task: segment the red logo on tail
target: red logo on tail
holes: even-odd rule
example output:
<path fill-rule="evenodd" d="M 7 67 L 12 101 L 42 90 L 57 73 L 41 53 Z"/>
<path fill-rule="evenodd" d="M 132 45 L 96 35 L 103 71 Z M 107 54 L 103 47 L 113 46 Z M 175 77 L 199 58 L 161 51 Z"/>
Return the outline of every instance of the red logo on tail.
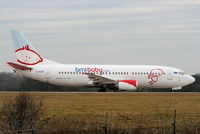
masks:
<path fill-rule="evenodd" d="M 33 65 L 38 64 L 38 63 L 43 61 L 43 59 L 38 53 L 33 50 L 30 49 L 28 45 L 24 46 L 23 47 L 16 50 L 15 52 L 17 56 L 17 61 L 22 64 L 29 65 Z"/>

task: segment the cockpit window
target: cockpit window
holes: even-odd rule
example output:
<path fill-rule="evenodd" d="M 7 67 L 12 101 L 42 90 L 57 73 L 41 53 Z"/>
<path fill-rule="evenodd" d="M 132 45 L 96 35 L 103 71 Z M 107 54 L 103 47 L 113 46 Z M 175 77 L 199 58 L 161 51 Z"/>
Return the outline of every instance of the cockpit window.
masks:
<path fill-rule="evenodd" d="M 179 72 L 180 75 L 184 75 L 185 73 L 182 71 Z"/>
<path fill-rule="evenodd" d="M 174 74 L 184 75 L 186 74 L 182 71 L 178 72 L 174 72 Z"/>

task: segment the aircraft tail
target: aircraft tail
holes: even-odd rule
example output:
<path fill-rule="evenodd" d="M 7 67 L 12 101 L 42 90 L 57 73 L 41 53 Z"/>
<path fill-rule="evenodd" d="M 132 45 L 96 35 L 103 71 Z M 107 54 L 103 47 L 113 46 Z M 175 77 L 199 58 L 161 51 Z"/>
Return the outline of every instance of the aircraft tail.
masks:
<path fill-rule="evenodd" d="M 51 64 L 60 64 L 43 58 L 36 50 L 28 40 L 23 34 L 23 33 L 20 32 L 16 30 L 12 30 L 10 31 L 13 43 L 15 50 L 17 61 L 19 63 L 23 65 L 30 66 L 38 65 Z"/>

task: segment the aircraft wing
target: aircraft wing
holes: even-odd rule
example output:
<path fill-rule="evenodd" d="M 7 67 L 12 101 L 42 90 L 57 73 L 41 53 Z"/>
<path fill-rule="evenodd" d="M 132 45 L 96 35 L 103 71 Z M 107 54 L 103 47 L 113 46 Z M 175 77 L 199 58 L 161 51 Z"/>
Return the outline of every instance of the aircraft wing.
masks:
<path fill-rule="evenodd" d="M 97 75 L 96 75 L 92 73 L 87 73 L 85 74 L 89 76 L 88 77 L 92 82 L 94 85 L 98 85 L 109 84 L 116 84 L 117 82 L 115 80 L 104 77 Z"/>
<path fill-rule="evenodd" d="M 10 62 L 7 62 L 8 65 L 16 69 L 21 70 L 31 70 L 32 68 L 18 64 Z"/>

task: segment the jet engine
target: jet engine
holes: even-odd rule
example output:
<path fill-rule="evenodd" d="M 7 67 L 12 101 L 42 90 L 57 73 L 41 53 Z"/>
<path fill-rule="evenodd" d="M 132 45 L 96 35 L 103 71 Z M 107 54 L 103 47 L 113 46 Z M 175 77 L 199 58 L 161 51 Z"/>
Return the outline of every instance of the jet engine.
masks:
<path fill-rule="evenodd" d="M 138 82 L 135 80 L 123 80 L 119 81 L 117 86 L 119 90 L 119 91 L 124 90 L 128 91 L 132 91 L 136 90 L 138 86 Z"/>

